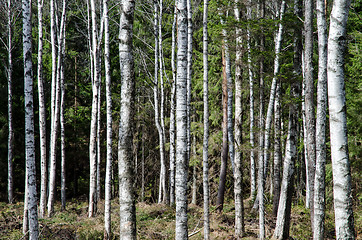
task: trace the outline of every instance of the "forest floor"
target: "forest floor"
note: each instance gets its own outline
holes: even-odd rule
[[[56,213],[52,218],[39,219],[40,229],[40,239],[103,239],[104,213],[104,203],[102,200],[98,206],[98,215],[90,220],[87,216],[87,201],[73,201],[67,203],[67,210],[60,212],[60,205],[58,202],[55,207]],[[138,203],[136,207],[137,211],[137,225],[138,239],[174,239],[175,217],[175,208],[162,204],[154,204]],[[22,228],[23,202],[19,202],[11,205],[0,201],[0,240],[17,239],[23,239]],[[211,239],[234,239],[233,235],[234,231],[234,209],[233,202],[224,205],[224,211],[221,213],[215,211],[215,207],[211,207],[210,212]],[[291,217],[290,234],[292,239],[312,239],[310,223],[309,212],[304,206],[293,204]],[[202,207],[194,205],[189,205],[188,219],[190,240],[203,239],[203,211]],[[247,200],[244,201],[245,211],[245,237],[242,239],[257,239],[258,233],[258,214],[251,210],[251,202]],[[333,208],[327,208],[325,229],[327,239],[335,239],[333,212]],[[119,239],[118,214],[118,209],[117,200],[112,200],[112,230],[114,234],[114,239]],[[361,204],[357,204],[354,212],[357,235],[357,239],[362,236],[362,209]],[[269,214],[266,214],[266,229],[267,239],[270,239],[274,231],[276,219]],[[272,206],[267,204],[266,213],[272,213]]]

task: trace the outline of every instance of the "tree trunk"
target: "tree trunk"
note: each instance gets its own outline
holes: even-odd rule
[[[65,147],[65,128],[64,123],[65,93],[65,85],[64,81],[65,75],[64,76],[65,70],[65,66],[64,62],[65,56],[65,45],[66,39],[65,34],[66,26],[66,12],[65,14],[66,6],[66,1],[63,1],[63,5],[61,22],[60,31],[61,35],[59,36],[59,40],[61,49],[59,52],[60,57],[58,61],[60,61],[60,118],[60,127],[61,149],[61,210],[65,210],[66,206],[66,168]]]
[[[313,0],[305,0],[305,19],[304,24],[305,46],[304,58],[305,74],[305,100],[304,98],[305,105],[306,131],[307,150],[308,164],[308,171],[309,191],[310,189],[308,202],[309,201],[311,221],[313,227],[314,207],[313,203],[314,193],[314,186],[315,164],[316,155],[315,150],[315,128],[314,95],[313,63]]]
[[[281,95],[281,83],[282,82],[278,81],[276,92],[275,101],[274,108],[275,106],[274,113],[275,111],[274,124],[274,160],[273,183],[273,214],[276,218],[278,209],[280,195],[281,177],[281,161],[282,157],[281,152],[281,121],[280,117],[281,113],[280,99]]]
[[[204,0],[203,23],[203,67],[204,65],[203,72],[203,100],[204,108],[203,106],[204,114],[203,112],[204,122],[203,145],[203,194],[204,226],[204,240],[210,240],[210,229],[209,206],[209,173],[208,158],[209,122],[209,115],[208,92],[208,30],[207,26],[208,20],[208,0]]]
[[[13,69],[12,58],[12,14],[11,7],[12,9],[11,0],[8,0],[8,7],[7,11],[8,15],[8,41],[7,45],[8,51],[8,66],[7,70],[8,84],[8,201],[10,204],[13,203],[13,172],[14,144],[14,140],[13,117],[13,103],[12,96],[13,98],[12,81],[12,73]]]
[[[177,32],[178,40],[177,63],[177,73],[176,104],[176,123],[177,127],[176,156],[176,190],[176,237],[175,235],[176,240],[183,240],[188,239],[188,229],[187,224],[188,220],[187,215],[187,182],[188,170],[187,147],[187,72],[187,62],[187,49],[188,43],[187,32],[187,0],[177,0],[176,4],[177,12]]]
[[[105,184],[105,214],[104,218],[105,226],[104,239],[108,240],[112,238],[111,227],[111,199],[112,171],[112,109],[111,81],[110,53],[109,25],[108,13],[108,0],[103,0],[103,4],[104,30],[105,28],[104,35],[104,53],[105,69],[106,91],[106,109],[107,127],[106,140],[107,148]]]
[[[121,89],[121,97],[119,134],[118,151],[119,192],[120,210],[120,239],[136,240],[136,220],[135,197],[133,182],[134,173],[133,164],[133,151],[132,147],[133,143],[134,102],[135,83],[134,74],[134,62],[132,48],[133,34],[133,22],[135,3],[133,0],[123,1],[121,8],[120,16],[119,45],[120,73],[122,78]]]
[[[98,108],[97,115],[97,131],[96,135],[97,151],[97,158],[96,177],[96,193],[97,203],[100,199],[101,187],[100,165],[101,165],[101,115],[101,69],[100,71],[101,65],[101,55],[99,50],[99,54],[97,58],[97,61],[99,65],[98,69],[98,76],[99,82],[98,91],[98,95],[97,110]]]
[[[222,105],[223,113],[222,132],[223,136],[222,139],[223,141],[221,157],[221,163],[219,181],[218,191],[217,198],[217,207],[219,211],[222,211],[223,207],[224,199],[225,187],[227,170],[228,150],[228,144],[227,113],[227,97],[228,99],[227,86],[226,65],[224,49],[223,48],[222,53],[223,72],[222,91]]]
[[[249,127],[250,133],[250,148],[251,146],[250,155],[250,171],[251,191],[251,197],[253,198],[256,192],[256,164],[255,160],[254,143],[254,106],[253,85],[253,73],[251,67],[251,48],[250,43],[251,39],[250,26],[248,26],[247,29],[247,39],[248,65],[249,87],[249,94],[250,109],[249,107],[250,115],[250,123]],[[247,12],[247,18],[250,22],[251,20],[251,0],[248,1]]]
[[[161,173],[162,175],[160,181],[161,179],[162,187],[162,202],[165,203],[167,202],[167,196],[166,175],[166,171],[165,150],[165,133],[164,112],[164,90],[163,71],[163,67],[162,54],[163,56],[162,47],[162,15],[163,7],[162,0],[160,0],[159,9],[158,33],[159,55],[158,54],[159,59],[159,63],[160,85],[160,125],[162,137],[162,142],[160,139],[160,150],[162,147],[161,160]]]
[[[295,160],[297,152],[297,133],[298,111],[298,104],[295,102],[291,102],[289,108],[289,117],[288,132],[286,146],[286,151],[283,166],[283,175],[279,202],[277,218],[276,226],[273,238],[278,239],[289,239],[290,216],[291,210],[291,200],[293,187],[294,165]],[[293,99],[297,98],[299,94],[299,84],[298,80],[294,80],[291,87],[291,94]]]
[[[241,149],[242,141],[242,65],[241,67],[242,59],[242,28],[236,27],[236,43],[235,76],[235,124],[234,128],[235,134],[235,155],[234,164],[235,168],[234,173],[234,185],[235,207],[235,236],[238,240],[242,237],[245,231],[244,218],[243,193],[242,189],[243,173],[242,159],[243,155]],[[239,6],[239,0],[235,1],[236,6],[234,10],[235,17],[237,22],[241,22],[241,14]]]
[[[29,1],[23,0],[22,2],[23,24],[23,39],[24,73],[24,95],[25,117],[25,156],[26,162],[27,192],[26,196],[28,199],[27,205],[29,222],[29,240],[38,239],[38,223],[37,202],[36,179],[35,149],[34,129],[33,86],[32,57],[32,36],[31,13],[31,5]]]
[[[187,0],[187,40],[188,38],[187,45],[187,131],[187,161],[191,160],[190,159],[191,151],[191,96],[192,75],[192,61],[193,45],[192,41],[193,33],[192,12],[192,7],[191,0]]]
[[[97,30],[96,11],[95,0],[90,0],[91,12],[91,21],[92,25],[91,34],[92,37],[91,42],[91,49],[93,61],[93,67],[92,92],[92,108],[91,115],[90,138],[89,148],[90,168],[90,175],[89,198],[88,217],[92,217],[95,216],[97,209],[97,196],[96,192],[97,164],[97,125],[99,93],[98,88],[99,88],[98,67],[97,59],[98,55],[97,36]]]
[[[317,12],[318,43],[318,52],[319,59],[318,74],[317,97],[316,137],[316,163],[314,188],[314,216],[313,239],[318,240],[324,239],[324,230],[325,208],[325,175],[326,153],[326,131],[325,133],[326,122],[327,89],[327,30],[325,10],[325,4],[324,0],[317,0],[316,8]]]
[[[42,73],[43,71],[42,61],[43,51],[43,19],[42,15],[43,7],[43,0],[38,0],[38,66],[37,70],[38,78],[38,83],[39,105],[39,123],[40,145],[40,156],[41,164],[40,162],[41,178],[40,194],[39,215],[42,219],[45,215],[46,208],[47,188],[47,157],[46,150],[47,152],[46,135],[46,110],[44,89],[44,85]]]
[[[264,148],[264,157],[263,161],[268,163],[270,154],[269,150],[270,144],[270,132],[272,120],[273,111],[274,107],[275,97],[277,81],[280,67],[279,61],[280,57],[279,55],[281,51],[282,37],[283,30],[283,26],[282,22],[285,10],[285,1],[282,1],[280,9],[279,17],[280,21],[278,28],[278,31],[276,35],[275,44],[275,52],[274,67],[273,78],[271,86],[270,95],[267,112],[265,124]],[[268,169],[264,169],[263,177],[265,178]]]
[[[58,133],[59,115],[59,109],[57,104],[59,97],[59,84],[57,80],[57,50],[56,45],[58,45],[56,35],[56,28],[55,11],[54,0],[51,0],[50,3],[51,37],[52,65],[52,75],[51,88],[52,86],[51,95],[51,123],[50,146],[49,174],[49,188],[47,208],[48,208],[48,217],[51,217],[54,213],[55,190],[56,170],[56,146]]]
[[[170,110],[170,173],[169,177],[170,181],[170,205],[174,204],[175,202],[175,161],[176,151],[175,147],[176,143],[175,132],[176,127],[175,122],[175,113],[176,103],[175,99],[176,89],[176,78],[175,57],[176,39],[175,35],[176,31],[176,18],[177,20],[176,7],[174,10],[174,17],[172,27],[172,36],[171,63],[173,82],[172,82]]]
[[[335,217],[336,239],[355,239],[353,209],[351,187],[351,175],[348,151],[347,126],[346,123],[346,105],[345,94],[343,58],[345,52],[346,40],[346,26],[350,4],[350,0],[335,0],[333,4],[330,21],[328,44],[328,62],[327,66],[329,111],[330,127],[333,131],[330,131],[333,180],[333,187],[334,201]]]

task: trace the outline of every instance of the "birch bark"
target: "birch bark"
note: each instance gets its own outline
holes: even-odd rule
[[[325,133],[326,122],[327,89],[327,30],[325,10],[325,4],[324,0],[316,0],[318,38],[318,54],[319,58],[318,71],[317,100],[316,134],[316,164],[314,186],[314,206],[313,239],[317,239],[321,240],[324,239],[324,230],[325,208],[325,174],[326,152],[326,131]]]
[[[105,29],[104,34],[104,53],[105,69],[106,91],[106,103],[107,111],[106,109],[107,121],[107,131],[106,135],[107,147],[106,168],[105,185],[105,217],[104,215],[105,229],[104,238],[108,240],[111,239],[111,204],[112,168],[112,106],[111,83],[110,53],[109,44],[110,44],[109,37],[109,31],[108,8],[108,0],[103,0],[104,28]]]
[[[48,217],[51,217],[54,213],[55,184],[56,172],[56,140],[58,135],[59,115],[59,109],[57,105],[59,97],[59,84],[57,80],[57,49],[56,47],[57,43],[56,32],[56,28],[55,11],[54,0],[51,0],[50,3],[51,37],[52,66],[52,73],[51,88],[52,86],[51,95],[51,123],[50,146],[49,174],[49,190],[47,206],[48,212]]]
[[[43,9],[43,0],[38,0],[38,66],[37,70],[38,80],[39,107],[39,124],[40,146],[40,158],[41,164],[40,162],[41,175],[40,198],[39,211],[39,215],[42,219],[45,215],[46,208],[47,188],[47,157],[46,150],[47,152],[46,145],[46,109],[45,102],[44,85],[42,73],[43,71],[42,61],[43,51],[43,19],[42,15]]]
[[[208,30],[207,26],[208,22],[208,4],[209,4],[208,0],[204,0],[203,19],[203,67],[204,65],[203,72],[203,101],[204,105],[203,107],[204,113],[203,114],[204,119],[203,148],[203,199],[204,221],[204,240],[209,240],[210,236],[210,229],[209,206],[209,171],[208,158],[209,122],[209,115],[208,92]]]
[[[134,173],[133,164],[133,133],[134,111],[134,105],[135,101],[134,96],[135,87],[134,70],[134,63],[132,47],[133,33],[133,24],[135,1],[133,0],[126,1],[123,1],[121,5],[120,19],[119,42],[120,74],[121,72],[121,103],[119,131],[118,156],[119,189],[123,190],[119,191],[120,211],[120,239],[136,240],[136,220],[135,197],[133,182]]]
[[[8,53],[8,65],[7,69],[8,93],[8,201],[10,204],[13,203],[13,174],[14,142],[13,118],[13,103],[12,96],[13,98],[12,81],[12,73],[13,69],[12,58],[12,13],[11,8],[12,10],[11,0],[8,0],[7,3],[8,23],[7,21],[8,39],[7,45]]]
[[[177,0],[176,4],[177,12],[177,34],[178,38],[177,42],[178,47],[177,56],[177,70],[176,103],[176,123],[177,127],[176,156],[176,177],[175,181],[176,189],[176,240],[183,240],[188,239],[187,214],[187,173],[188,169],[187,148],[187,72],[188,67],[187,54],[188,45],[187,14],[187,0]]]
[[[346,107],[344,77],[344,56],[346,44],[346,26],[351,0],[335,0],[333,4],[330,21],[328,44],[328,61],[327,65],[328,93],[328,99],[330,127],[334,131],[330,131],[333,180],[333,191],[334,199],[335,219],[336,239],[355,239],[354,221],[352,205],[351,182],[351,175],[348,148],[346,117]]]
[[[37,202],[36,179],[35,150],[34,128],[33,87],[32,57],[32,36],[31,13],[31,6],[30,1],[24,0],[22,2],[23,26],[23,51],[24,61],[23,59],[24,67],[24,96],[25,118],[25,150],[27,186],[26,196],[28,199],[27,206],[28,210],[29,228],[29,239],[32,240],[38,239],[38,223]]]
[[[172,27],[172,38],[171,61],[172,77],[173,79],[171,92],[170,115],[170,169],[170,173],[169,177],[170,181],[170,205],[174,204],[175,202],[175,163],[176,151],[175,147],[176,143],[175,132],[176,128],[175,121],[175,113],[176,103],[175,99],[176,89],[176,74],[175,59],[176,39],[175,34],[176,36],[176,22],[177,16],[176,12],[176,8],[175,6],[174,13],[174,17]]]
[[[314,95],[314,90],[313,67],[312,61],[313,59],[313,0],[305,0],[305,19],[304,24],[305,46],[304,55],[305,77],[305,100],[304,98],[305,106],[306,132],[306,146],[308,161],[308,167],[309,193],[309,199],[308,199],[310,208],[311,222],[313,227],[314,207],[313,203],[314,193],[314,187],[315,165],[316,158],[315,147],[315,128]]]
[[[281,83],[282,82],[278,81],[277,86],[274,106],[274,110],[275,114],[274,119],[274,160],[273,183],[273,214],[276,218],[278,209],[280,195],[281,177],[281,161],[282,157],[281,152],[281,122],[280,115],[281,109],[280,102],[281,92],[280,94],[281,88]]]
[[[235,124],[234,128],[235,134],[235,155],[234,164],[235,168],[234,173],[234,185],[235,207],[235,236],[238,240],[242,237],[245,231],[244,220],[243,194],[242,187],[243,173],[241,144],[242,146],[242,65],[241,67],[242,59],[242,31],[240,27],[236,27],[236,43],[235,76]],[[239,6],[239,0],[235,0],[236,5],[234,9],[234,13],[236,21],[239,22],[241,21],[241,12]]]
[[[191,94],[192,88],[191,90],[192,80],[192,66],[193,38],[192,40],[193,34],[192,12],[192,5],[191,0],[187,0],[187,54],[187,131],[187,152],[188,156],[187,157],[187,161],[191,160],[190,159],[191,151]]]

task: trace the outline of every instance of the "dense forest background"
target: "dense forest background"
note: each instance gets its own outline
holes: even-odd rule
[[[246,30],[243,34],[242,57],[243,74],[242,111],[243,144],[237,147],[242,148],[244,176],[242,182],[244,199],[250,198],[250,153],[257,149],[259,131],[259,106],[267,104],[274,67],[275,49],[275,34],[278,28],[278,12],[273,1],[266,3],[266,15],[262,18],[256,14],[256,3],[251,20],[246,18],[246,8],[241,9],[243,17],[242,22],[237,22],[232,13],[233,5],[230,1],[212,0],[209,4],[209,98],[210,120],[209,155],[210,200],[212,205],[216,205],[222,146],[222,93],[223,63],[222,50],[226,38],[230,52],[232,77],[235,75],[236,26],[245,29],[250,28],[251,50],[251,69],[255,76],[254,92],[255,98],[255,149],[250,144],[250,95],[248,77],[248,50],[246,46]],[[67,0],[65,64],[65,113],[66,193],[68,201],[75,199],[87,199],[89,192],[89,146],[92,99],[92,87],[87,26],[87,1]],[[136,1],[133,30],[134,34],[133,45],[135,68],[135,123],[133,147],[135,170],[134,180],[137,202],[158,203],[160,171],[159,135],[155,123],[155,113],[153,81],[155,39],[153,1]],[[347,51],[345,57],[345,84],[347,107],[348,144],[352,178],[352,193],[355,207],[359,209],[362,201],[362,11],[362,0],[352,0],[347,27]],[[196,203],[202,205],[203,90],[202,1],[196,0],[192,2],[193,37],[191,112],[190,111],[192,148],[189,164],[189,197],[191,202],[192,182],[196,182]],[[13,1],[13,112],[14,120],[13,124],[15,140],[14,145],[14,192],[15,202],[23,201],[25,181],[24,84],[22,49],[21,1]],[[288,1],[285,14],[282,23],[284,27],[282,46],[280,55],[280,70],[278,77],[281,82],[281,116],[282,128],[281,133],[282,151],[284,155],[288,121],[288,107],[293,100],[300,106],[304,98],[293,99],[290,88],[293,77],[293,30],[301,27],[302,22],[293,12],[293,3]],[[6,45],[7,31],[7,12],[5,0],[0,1],[0,202],[7,202],[7,162],[8,142],[7,53]],[[110,50],[113,110],[113,168],[117,170],[117,156],[118,128],[120,113],[120,78],[118,44],[119,18],[118,1],[110,0]],[[171,56],[171,40],[174,9],[174,1],[165,0],[163,4],[162,27],[162,40],[164,88],[164,119],[166,128],[165,159],[169,159],[169,135],[172,83]],[[49,4],[45,1],[43,12],[44,35],[43,74],[47,114],[47,126],[50,126],[50,101],[52,61],[51,56]],[[306,176],[303,135],[302,115],[300,113],[298,124],[299,133],[298,140],[293,199],[293,205],[304,205],[306,201],[305,194]],[[100,165],[101,191],[100,199],[104,199],[104,186],[106,154],[106,110],[104,64],[102,60],[101,97]],[[39,108],[37,97],[36,72],[34,70],[34,98],[37,184],[40,185]],[[327,209],[333,205],[332,172],[329,136],[331,130],[327,123],[326,201]],[[38,38],[36,4],[33,4],[33,66],[36,70]],[[229,161],[227,170],[225,202],[232,202],[234,181],[232,167]],[[315,31],[313,64],[316,87],[318,72],[318,51],[317,36]],[[272,202],[272,174],[268,174],[265,192],[268,205]],[[60,150],[57,154],[57,181],[56,201],[60,200]],[[112,197],[118,197],[118,175],[112,173]],[[261,89],[258,81],[260,58],[264,61],[264,84]],[[327,23],[333,1],[327,1]],[[259,43],[262,35],[265,40],[264,50],[260,50]],[[362,220],[360,216],[355,215],[356,225],[361,226]],[[144,196],[140,186],[144,180]],[[264,93],[263,104],[258,96]],[[51,136],[50,127],[47,127],[47,136]],[[228,33],[225,37],[222,33],[223,29]],[[101,7],[96,14],[101,15]],[[313,29],[317,29],[315,20]]]

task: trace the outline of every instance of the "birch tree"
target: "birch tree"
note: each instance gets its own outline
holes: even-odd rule
[[[170,189],[170,205],[175,204],[175,170],[176,144],[175,132],[176,128],[175,121],[175,113],[176,103],[175,99],[176,91],[176,73],[175,60],[176,38],[176,19],[177,21],[176,6],[174,9],[174,15],[172,27],[172,35],[171,58],[172,80],[173,78],[171,93],[170,108],[170,130],[169,128],[170,136],[170,173],[169,177]]]
[[[203,64],[204,68],[203,71],[203,98],[204,122],[203,145],[203,199],[204,221],[204,239],[209,240],[210,236],[210,229],[209,206],[209,171],[208,158],[209,122],[209,114],[208,91],[208,30],[207,26],[208,20],[208,0],[204,0],[203,19]]]
[[[134,67],[133,53],[132,49],[133,31],[133,24],[135,1],[133,0],[129,0],[127,1],[123,1],[120,7],[120,19],[119,42],[119,55],[120,63],[121,85],[120,121],[119,128],[118,156],[119,189],[123,190],[119,191],[120,213],[120,238],[134,240],[136,239],[136,220],[135,197],[133,186],[133,141],[134,102],[135,104],[134,94],[135,90]]]
[[[334,0],[330,20],[328,43],[328,61],[327,65],[328,93],[329,121],[330,127],[334,131],[330,131],[333,182],[334,209],[335,213],[335,221],[336,239],[355,239],[353,209],[351,187],[351,175],[348,148],[346,117],[346,103],[345,96],[344,73],[344,56],[346,44],[346,26],[350,4],[350,0]]]
[[[110,52],[109,46],[110,42],[109,35],[108,0],[103,0],[104,34],[104,55],[105,67],[106,89],[106,102],[107,128],[107,134],[106,138],[107,144],[106,170],[105,183],[105,216],[104,214],[105,231],[104,235],[107,240],[111,238],[111,199],[112,161],[112,104],[111,85]]]
[[[243,194],[242,187],[243,173],[241,144],[242,146],[242,65],[241,67],[242,59],[242,32],[241,28],[237,26],[236,29],[236,48],[235,71],[235,121],[234,125],[235,139],[235,152],[234,167],[235,165],[234,174],[234,185],[235,207],[235,236],[237,239],[242,237],[245,231],[244,220]],[[234,13],[236,21],[239,22],[241,21],[241,12],[239,6],[239,0],[235,0],[236,5],[234,9]]]
[[[187,214],[187,179],[188,175],[187,173],[188,169],[187,148],[187,61],[188,38],[187,35],[188,32],[187,27],[187,0],[176,0],[177,16],[177,34],[178,38],[177,43],[178,48],[177,55],[177,76],[176,83],[177,81],[176,92],[176,119],[177,131],[176,135],[177,139],[176,144],[176,175],[175,180],[176,190],[176,237],[175,235],[176,240],[183,240],[188,239]]]
[[[91,50],[93,61],[93,70],[94,68],[92,83],[92,108],[91,115],[90,138],[89,148],[90,168],[90,175],[89,198],[88,217],[92,217],[96,214],[97,208],[96,180],[97,174],[97,126],[99,93],[98,89],[99,87],[99,77],[98,70],[99,65],[97,60],[99,55],[98,46],[97,32],[97,28],[96,9],[95,0],[90,0],[91,14]]]
[[[192,42],[193,32],[192,11],[192,5],[191,0],[187,0],[187,131],[187,152],[188,156],[187,157],[187,161],[191,160],[190,159],[191,151],[191,94],[192,88],[191,90],[192,80],[192,57],[193,47]]]
[[[31,6],[30,1],[24,0],[22,2],[23,26],[23,41],[24,85],[24,96],[25,118],[25,151],[27,187],[26,195],[25,196],[28,200],[27,204],[29,224],[29,239],[32,240],[38,239],[38,223],[37,202],[36,179],[35,150],[34,128],[33,87],[32,55],[32,36],[31,13]]]
[[[13,174],[14,144],[14,140],[13,117],[13,89],[12,72],[13,70],[12,55],[12,7],[11,0],[7,0],[7,29],[8,37],[7,41],[8,59],[7,73],[8,89],[8,202],[13,203]]]
[[[326,153],[326,131],[325,133],[326,122],[327,89],[327,28],[325,12],[325,2],[322,0],[317,0],[316,2],[318,37],[318,54],[319,58],[318,71],[317,100],[316,134],[316,163],[314,188],[314,211],[313,234],[313,239],[324,239],[324,230],[325,208],[325,175]]]
[[[306,88],[304,94],[306,125],[307,133],[305,137],[307,142],[307,147],[308,169],[309,191],[309,199],[306,201],[309,201],[311,220],[313,226],[313,217],[314,207],[313,203],[314,191],[315,160],[315,128],[314,95],[314,90],[313,67],[312,61],[313,57],[313,0],[305,0],[305,18],[304,23],[305,47],[304,52],[305,84]]]
[[[250,106],[249,110],[250,116],[250,123],[249,128],[250,134],[249,132],[250,138],[250,145],[251,149],[250,154],[250,163],[251,193],[251,197],[254,197],[256,190],[256,165],[255,161],[254,142],[254,97],[253,88],[254,80],[251,63],[251,47],[250,43],[251,39],[250,27],[248,24],[247,29],[247,51],[248,53],[247,58],[248,66],[249,88],[249,98]],[[251,20],[251,11],[252,11],[251,7],[252,1],[250,0],[248,1],[247,12],[247,18],[250,22]]]
[[[50,13],[51,47],[52,63],[51,86],[51,125],[50,144],[49,177],[49,190],[47,206],[48,212],[48,217],[52,216],[54,212],[55,191],[56,169],[56,146],[58,133],[59,115],[59,110],[58,103],[57,99],[59,99],[59,84],[57,81],[57,49],[56,26],[55,11],[54,0],[50,0]]]
[[[38,0],[38,64],[37,68],[38,82],[39,111],[39,124],[40,146],[40,161],[41,179],[40,194],[39,215],[42,219],[45,215],[46,206],[47,190],[47,159],[46,136],[46,109],[45,102],[44,85],[42,73],[43,71],[42,61],[43,51],[43,19],[42,15],[43,9],[43,0]]]

